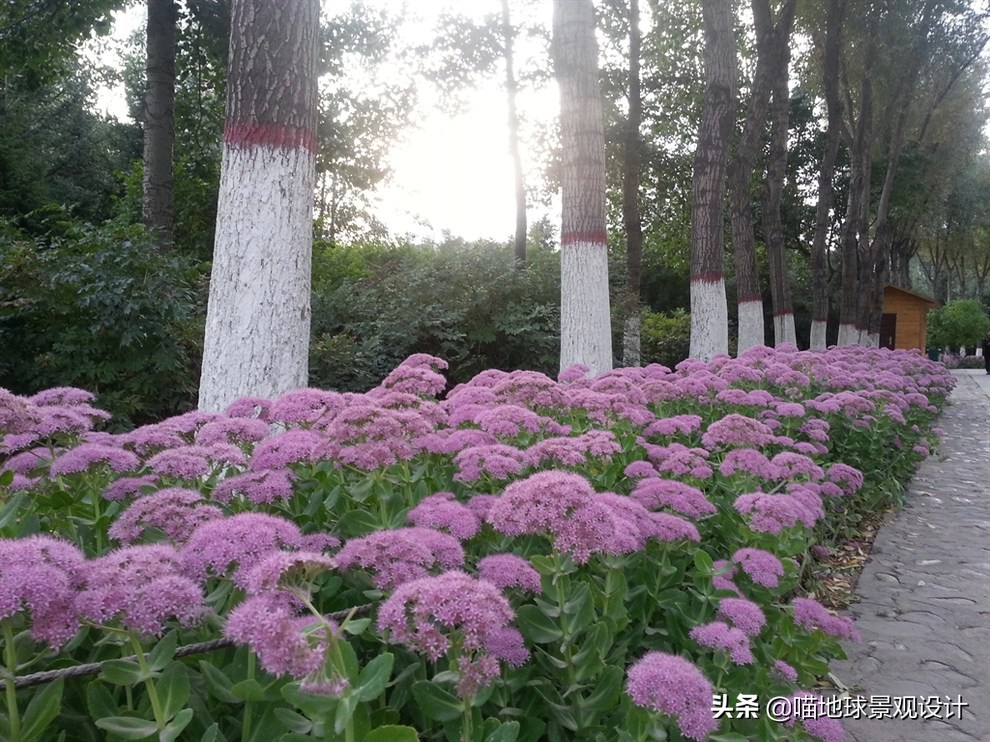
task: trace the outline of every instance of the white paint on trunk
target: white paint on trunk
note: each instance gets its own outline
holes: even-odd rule
[[[638,310],[630,314],[625,318],[623,340],[623,365],[626,367],[637,367],[641,365],[641,316]]]
[[[222,410],[234,400],[246,395],[273,397],[307,385],[310,314],[313,191],[315,175],[315,157],[305,148],[239,147],[224,146],[214,256],[210,286],[199,407],[207,411]]]
[[[864,347],[873,348],[879,348],[879,333],[862,332],[860,341]]]
[[[608,277],[607,248],[602,243],[576,241],[561,247],[561,345],[560,366],[562,370],[579,363],[588,366],[591,377],[612,369],[611,328]]]
[[[690,288],[691,302],[691,320],[690,357],[708,363],[714,356],[728,354],[728,313],[724,277],[714,281],[692,279]]]
[[[853,323],[841,323],[838,332],[837,344],[841,346],[848,345],[860,345],[860,332]]]
[[[827,322],[822,320],[813,320],[811,325],[810,336],[810,350],[822,350],[826,349],[827,337]]]
[[[765,337],[764,309],[762,300],[751,300],[738,302],[738,336],[737,353],[741,354],[750,348],[762,346],[766,344]]]
[[[774,329],[775,347],[779,347],[785,344],[797,346],[796,333],[793,313],[788,312],[774,315]]]

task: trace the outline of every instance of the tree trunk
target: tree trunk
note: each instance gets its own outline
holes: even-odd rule
[[[209,299],[199,405],[202,410],[219,410],[243,395],[270,397],[307,385],[312,237],[315,174],[319,0],[273,3],[266,0],[234,0],[232,8],[230,58],[217,228]]]
[[[830,0],[827,15],[823,55],[823,84],[827,109],[827,127],[825,145],[818,176],[818,198],[811,261],[812,317],[810,344],[811,350],[823,350],[826,346],[829,299],[827,250],[833,194],[833,178],[843,126],[842,107],[839,95],[839,60],[845,0]]]
[[[517,106],[517,97],[518,85],[514,71],[514,30],[511,24],[508,0],[501,0],[501,20],[502,26],[509,136],[509,151],[513,164],[516,213],[516,219],[514,243],[514,252],[517,268],[524,266],[527,258],[527,204],[525,184],[519,142],[519,130],[520,124]]]
[[[627,246],[627,272],[624,331],[623,336],[623,365],[627,367],[639,366],[641,362],[641,309],[640,305],[643,235],[639,203],[639,194],[641,167],[641,155],[640,128],[642,120],[642,102],[640,76],[641,35],[638,0],[629,0],[628,16],[629,39],[628,112],[623,150],[622,210]]]
[[[605,170],[604,125],[598,77],[594,11],[591,0],[554,0],[553,41],[555,71],[560,90],[560,120],[562,155],[561,306],[561,370],[580,363],[588,367],[594,376],[612,368],[612,358],[605,209]]]
[[[732,244],[736,273],[738,317],[738,353],[765,343],[764,311],[758,271],[753,220],[752,195],[753,172],[758,155],[771,91],[769,69],[775,32],[773,27],[769,0],[752,0],[751,6],[757,45],[757,59],[753,75],[748,110],[735,154],[730,162],[728,173],[732,231]],[[792,11],[795,0],[788,0],[785,6],[790,5]]]
[[[691,253],[691,325],[690,356],[703,361],[728,352],[728,320],[724,274],[724,239],[723,206],[725,195],[727,166],[735,112],[736,88],[736,49],[733,34],[732,0],[702,0],[705,41],[705,68],[706,90],[693,169],[693,187]]]
[[[773,51],[769,73],[771,81],[772,98],[769,110],[771,128],[770,132],[767,176],[764,183],[763,216],[764,232],[769,258],[771,290],[773,309],[775,346],[796,345],[796,338],[789,272],[781,213],[782,194],[786,177],[789,112],[790,102],[788,80],[790,53],[789,43],[794,17],[794,3],[788,3],[783,9],[773,36]]]
[[[154,239],[161,249],[171,245],[174,236],[173,213],[173,170],[175,71],[177,9],[174,0],[147,0],[147,20],[146,37],[147,49],[145,102],[143,116],[143,176],[142,221],[146,227],[154,232]]]

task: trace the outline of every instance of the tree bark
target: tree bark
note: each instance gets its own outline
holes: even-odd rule
[[[560,120],[562,155],[561,306],[561,371],[575,364],[584,364],[594,376],[612,368],[612,358],[605,208],[605,169],[604,124],[598,76],[594,10],[591,0],[554,0],[553,36],[554,66],[560,90]]]
[[[199,405],[202,410],[221,410],[233,400],[246,395],[272,397],[306,384],[308,373],[312,233],[316,143],[319,0],[273,3],[266,0],[236,0],[232,1],[230,59],[217,229],[209,300]]]
[[[690,356],[706,362],[717,355],[728,353],[728,320],[724,274],[724,235],[723,212],[726,184],[726,175],[735,111],[736,89],[736,48],[733,33],[732,0],[702,0],[702,6],[705,40],[705,69],[706,89],[693,170],[693,192],[691,238],[691,324]]]
[[[143,176],[142,221],[146,227],[154,232],[154,238],[160,249],[171,245],[174,235],[173,210],[173,151],[175,135],[174,126],[175,70],[177,9],[174,0],[147,0],[146,42],[147,46],[145,103],[143,114]]]
[[[794,19],[794,3],[787,3],[783,8],[773,35],[772,57],[769,72],[771,90],[770,117],[770,131],[767,176],[764,183],[763,206],[764,233],[769,257],[775,345],[796,345],[796,338],[789,272],[781,213],[782,194],[786,177],[788,128],[790,99],[788,82],[790,54],[790,37]]]
[[[629,0],[628,12],[629,34],[628,113],[623,148],[623,163],[622,200],[623,222],[626,235],[627,269],[625,315],[623,338],[623,365],[627,367],[639,366],[641,362],[641,312],[640,299],[642,276],[643,231],[639,203],[642,146],[640,139],[640,128],[642,121],[642,100],[640,75],[641,35],[638,0]]]
[[[829,299],[827,250],[833,195],[833,176],[843,129],[842,106],[839,94],[839,66],[842,26],[846,0],[829,0],[823,49],[822,77],[827,110],[827,126],[824,150],[819,170],[815,228],[811,258],[812,319],[810,338],[810,349],[823,350],[826,346]]]
[[[503,49],[505,68],[505,79],[509,136],[509,150],[513,165],[516,218],[514,242],[514,252],[517,268],[524,266],[527,258],[527,240],[528,236],[527,217],[527,202],[519,139],[520,122],[517,107],[518,84],[514,71],[514,39],[515,33],[511,23],[508,0],[501,0],[501,19],[503,39]]]

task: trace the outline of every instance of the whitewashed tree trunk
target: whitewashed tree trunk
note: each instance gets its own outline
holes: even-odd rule
[[[627,367],[640,366],[642,362],[641,341],[642,317],[638,310],[627,315],[624,320],[623,343],[623,365]]]
[[[838,345],[860,345],[860,330],[852,323],[841,323],[839,326],[837,342]]]
[[[266,0],[234,0],[231,11],[231,55],[214,259],[211,278],[199,402],[201,410],[221,410],[236,398],[247,395],[269,397],[306,385],[308,373],[312,231],[316,140],[316,74],[319,0],[273,3]]]
[[[739,301],[738,306],[738,335],[737,352],[741,354],[746,350],[753,347],[762,346],[766,344],[765,335],[764,308],[762,299],[750,301]]]
[[[591,0],[554,0],[553,38],[554,67],[560,90],[560,118],[562,154],[561,307],[561,370],[580,363],[588,367],[592,376],[612,369],[612,347],[605,211],[605,157],[604,124],[598,78],[594,10]]]
[[[812,321],[810,333],[810,350],[824,350],[827,346],[827,321],[817,320]]]
[[[775,346],[779,346],[784,344],[797,345],[794,317],[793,313],[774,314],[774,326]]]
[[[714,356],[728,353],[728,316],[724,274],[724,221],[723,216],[727,171],[736,104],[736,48],[733,33],[732,0],[702,0],[705,41],[705,97],[693,167],[693,186],[691,250],[691,320],[690,353],[692,358],[708,362]]]
[[[707,363],[717,355],[728,354],[728,313],[724,278],[713,281],[701,279],[691,279],[691,316],[690,357]]]

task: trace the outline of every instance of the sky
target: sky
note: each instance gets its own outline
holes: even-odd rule
[[[467,96],[465,108],[456,117],[437,111],[432,95],[422,95],[416,128],[407,132],[390,152],[391,180],[379,188],[374,200],[377,216],[393,234],[440,240],[445,232],[468,239],[509,240],[514,232],[515,216],[512,163],[508,151],[505,96],[496,80]],[[412,7],[421,20],[406,32],[427,37],[437,14],[444,7],[455,7],[459,12],[480,14],[499,11],[499,0],[472,0],[467,3],[453,3],[443,0],[419,0]],[[520,97],[520,109],[533,118],[545,120],[557,114],[557,87],[552,83],[536,93]],[[146,4],[139,4],[117,15],[113,37],[124,39],[144,26]],[[118,118],[127,118],[124,96],[121,90],[102,90],[97,106]],[[529,210],[530,222],[548,215],[553,223],[560,215],[536,205]],[[348,6],[351,0],[323,0],[325,14]],[[365,0],[367,5],[395,8],[397,0]],[[110,51],[100,60],[110,65],[116,62]]]

